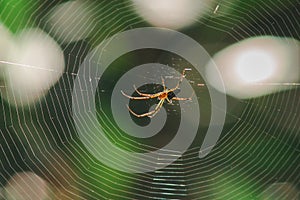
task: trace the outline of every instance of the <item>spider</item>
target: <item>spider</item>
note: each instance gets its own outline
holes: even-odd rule
[[[146,117],[146,116],[150,118],[154,117],[160,110],[165,100],[169,102],[167,103],[172,103],[172,100],[176,100],[180,101],[191,100],[194,93],[188,98],[184,98],[176,97],[174,93],[175,90],[179,89],[179,87],[185,76],[185,72],[192,70],[189,68],[185,68],[182,73],[180,79],[177,84],[174,88],[168,89],[166,88],[164,79],[161,76],[162,81],[163,91],[153,94],[148,94],[140,92],[135,86],[134,84],[134,87],[135,91],[141,96],[139,97],[133,97],[128,95],[121,90],[121,93],[126,97],[130,99],[137,100],[144,100],[157,98],[160,102],[156,105],[155,109],[149,112],[141,114],[138,114],[131,110],[127,104],[127,106],[128,110],[135,116],[139,118]]]

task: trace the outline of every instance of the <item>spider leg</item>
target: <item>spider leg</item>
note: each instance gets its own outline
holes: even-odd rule
[[[167,98],[165,99],[169,102],[168,103],[172,104],[172,100],[173,98],[171,100]]]
[[[154,110],[147,113],[142,114],[138,114],[131,110],[127,104],[127,107],[130,113],[139,118],[148,116],[154,113],[156,111]]]
[[[177,84],[174,88],[170,89],[170,91],[174,91],[179,88],[179,87],[183,80],[184,77],[185,79],[186,74],[185,73],[186,71],[190,71],[192,69],[190,68],[186,68],[184,69],[183,69],[180,79]]]
[[[184,100],[182,101],[188,100],[192,100],[192,98],[194,94],[194,91],[191,96],[187,98],[173,97],[172,100],[176,100],[180,101]]]
[[[193,98],[183,98],[175,97],[171,99],[174,100],[180,100],[178,101],[184,100],[182,101],[187,100],[191,100]]]
[[[166,90],[165,82],[162,76],[161,77],[162,83],[164,91]]]
[[[126,97],[130,99],[139,100],[143,100],[153,98],[155,97],[149,96],[137,97],[133,97],[128,95],[121,90],[121,93]]]
[[[163,98],[157,105],[154,110],[151,111],[143,114],[138,114],[131,110],[127,104],[127,107],[130,112],[130,113],[139,118],[149,116],[151,118],[158,112],[163,104],[164,100]]]
[[[137,93],[141,96],[150,97],[151,98],[155,98],[159,96],[160,94],[161,93],[149,94],[143,93],[138,90],[134,84],[133,86],[134,88]]]
[[[156,111],[150,116],[148,117],[151,118],[155,116],[160,110],[164,102],[164,99],[163,99],[161,100],[160,101],[158,105],[157,105],[154,111]]]

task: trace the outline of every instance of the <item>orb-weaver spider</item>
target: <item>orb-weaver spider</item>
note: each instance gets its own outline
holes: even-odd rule
[[[194,93],[188,98],[184,98],[176,97],[174,93],[174,91],[178,89],[185,76],[185,72],[191,70],[190,68],[185,68],[182,73],[180,79],[177,84],[174,88],[168,89],[166,88],[164,79],[161,76],[162,81],[163,91],[153,94],[148,94],[140,92],[135,86],[134,84],[134,87],[135,91],[141,96],[139,97],[133,97],[128,95],[121,90],[121,93],[126,97],[130,99],[137,100],[144,100],[156,98],[160,101],[159,102],[155,108],[155,109],[149,112],[142,114],[138,114],[131,110],[127,104],[127,107],[128,109],[134,116],[139,117],[139,118],[148,116],[150,118],[154,117],[159,111],[163,105],[164,101],[166,100],[169,102],[167,103],[172,103],[172,100],[180,100],[178,101],[185,100],[191,100]]]

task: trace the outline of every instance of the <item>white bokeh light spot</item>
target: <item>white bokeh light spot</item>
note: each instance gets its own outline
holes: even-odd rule
[[[243,81],[250,82],[255,82],[265,80],[272,76],[274,69],[276,65],[275,61],[272,55],[265,51],[255,50],[249,50],[251,51],[242,52],[238,57],[236,63],[236,67],[239,78],[243,79]]]
[[[11,38],[13,38],[6,46],[7,51],[5,59],[1,61],[2,74],[3,78],[3,84],[6,86],[0,88],[0,94],[4,100],[6,100],[10,105],[19,106],[27,106],[33,104],[41,99],[48,91],[60,78],[64,72],[65,66],[63,51],[53,38],[39,28],[33,28],[29,29],[26,29]]]
[[[226,93],[231,96],[242,99],[249,98],[253,98],[281,91],[290,89],[289,85],[299,82],[300,78],[298,71],[300,42],[298,40],[291,38],[285,38],[269,36],[262,36],[245,39],[225,48],[214,55],[212,60],[207,63],[206,67],[206,76],[208,83],[221,92],[223,82],[216,81],[215,77],[219,72],[221,75],[226,89]],[[212,68],[215,63],[218,67],[219,71]]]
[[[94,24],[91,10],[89,9],[88,5],[85,1],[79,0],[74,1],[70,1],[60,4],[49,11],[47,18],[47,25],[51,33],[58,39],[64,42],[72,42],[81,40],[87,38],[93,30]]]
[[[149,1],[143,0],[131,0],[134,7],[134,9],[137,13],[139,15],[151,24],[155,26],[160,27],[175,29],[180,29],[188,26],[192,24],[197,21],[199,17],[203,16],[206,13],[212,8],[213,0],[203,0],[199,1],[191,0],[153,0]]]

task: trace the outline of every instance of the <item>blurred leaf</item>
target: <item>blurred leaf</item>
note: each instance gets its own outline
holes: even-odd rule
[[[32,19],[36,10],[37,1],[27,0],[1,0],[0,5],[0,19],[1,23],[5,24],[13,33],[15,33],[31,25],[32,23]]]

